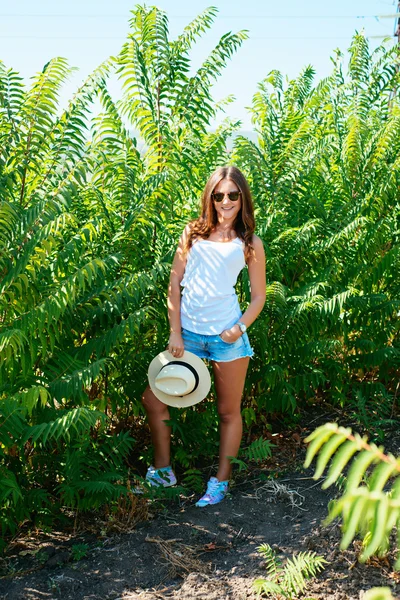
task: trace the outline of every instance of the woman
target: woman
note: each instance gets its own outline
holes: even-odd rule
[[[176,358],[181,358],[185,349],[212,362],[220,423],[219,467],[215,477],[209,480],[206,493],[195,505],[201,507],[219,502],[226,496],[231,469],[230,457],[236,457],[240,446],[242,435],[241,400],[249,360],[253,353],[245,330],[256,320],[265,302],[265,256],[262,242],[254,233],[255,226],[253,205],[248,183],[240,170],[235,167],[220,167],[212,174],[205,187],[202,197],[201,217],[187,225],[181,237],[172,265],[168,295],[168,312],[170,327],[168,350]],[[171,429],[166,423],[169,419],[168,406],[157,399],[148,387],[143,395],[143,402],[148,418],[154,446],[154,467],[149,468],[145,479],[152,485],[170,486],[177,482],[170,465],[170,443]],[[234,288],[239,273],[247,263],[251,288],[251,303],[242,315]]]

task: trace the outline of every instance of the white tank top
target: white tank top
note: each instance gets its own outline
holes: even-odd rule
[[[181,303],[181,324],[183,328],[196,333],[207,335],[216,335],[233,326],[242,315],[237,297],[234,288],[239,274],[245,265],[244,250],[244,243],[238,237],[228,242],[217,242],[200,239],[195,241],[189,252],[184,275],[181,284],[183,288]]]

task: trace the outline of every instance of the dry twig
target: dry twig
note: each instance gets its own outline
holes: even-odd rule
[[[297,490],[292,490],[287,486],[276,481],[270,480],[256,490],[256,498],[258,499],[266,493],[269,495],[269,501],[277,502],[279,500],[284,500],[288,501],[291,507],[303,510],[302,505],[305,499]]]

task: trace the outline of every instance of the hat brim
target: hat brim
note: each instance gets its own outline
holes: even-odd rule
[[[202,359],[201,359],[191,352],[185,351],[182,357],[177,359],[166,350],[157,355],[152,361],[149,366],[148,373],[148,377],[150,388],[158,399],[162,402],[172,407],[185,408],[196,404],[206,397],[211,387],[211,380],[209,371]],[[184,396],[175,396],[169,395],[159,390],[155,384],[155,380],[161,369],[170,362],[177,360],[188,363],[197,371],[199,378],[199,382],[197,388],[192,392]]]

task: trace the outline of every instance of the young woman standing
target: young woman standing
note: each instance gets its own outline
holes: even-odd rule
[[[248,183],[240,170],[235,167],[220,167],[212,174],[206,185],[202,196],[201,215],[197,220],[187,225],[181,237],[172,265],[168,296],[168,313],[170,325],[169,352],[176,358],[182,357],[185,350],[211,361],[214,375],[220,426],[219,466],[216,475],[209,480],[206,493],[195,505],[202,506],[219,503],[226,495],[231,469],[229,457],[235,457],[239,451],[242,435],[241,400],[250,357],[253,355],[246,330],[255,320],[263,308],[266,288],[265,257],[262,241],[254,234],[255,225],[253,204]],[[170,465],[170,443],[171,429],[166,423],[169,418],[168,406],[159,401],[148,386],[142,398],[148,418],[154,446],[154,466],[149,468],[146,478],[152,485],[170,486],[177,482]],[[234,289],[239,273],[247,265],[251,289],[251,302],[243,315]]]

